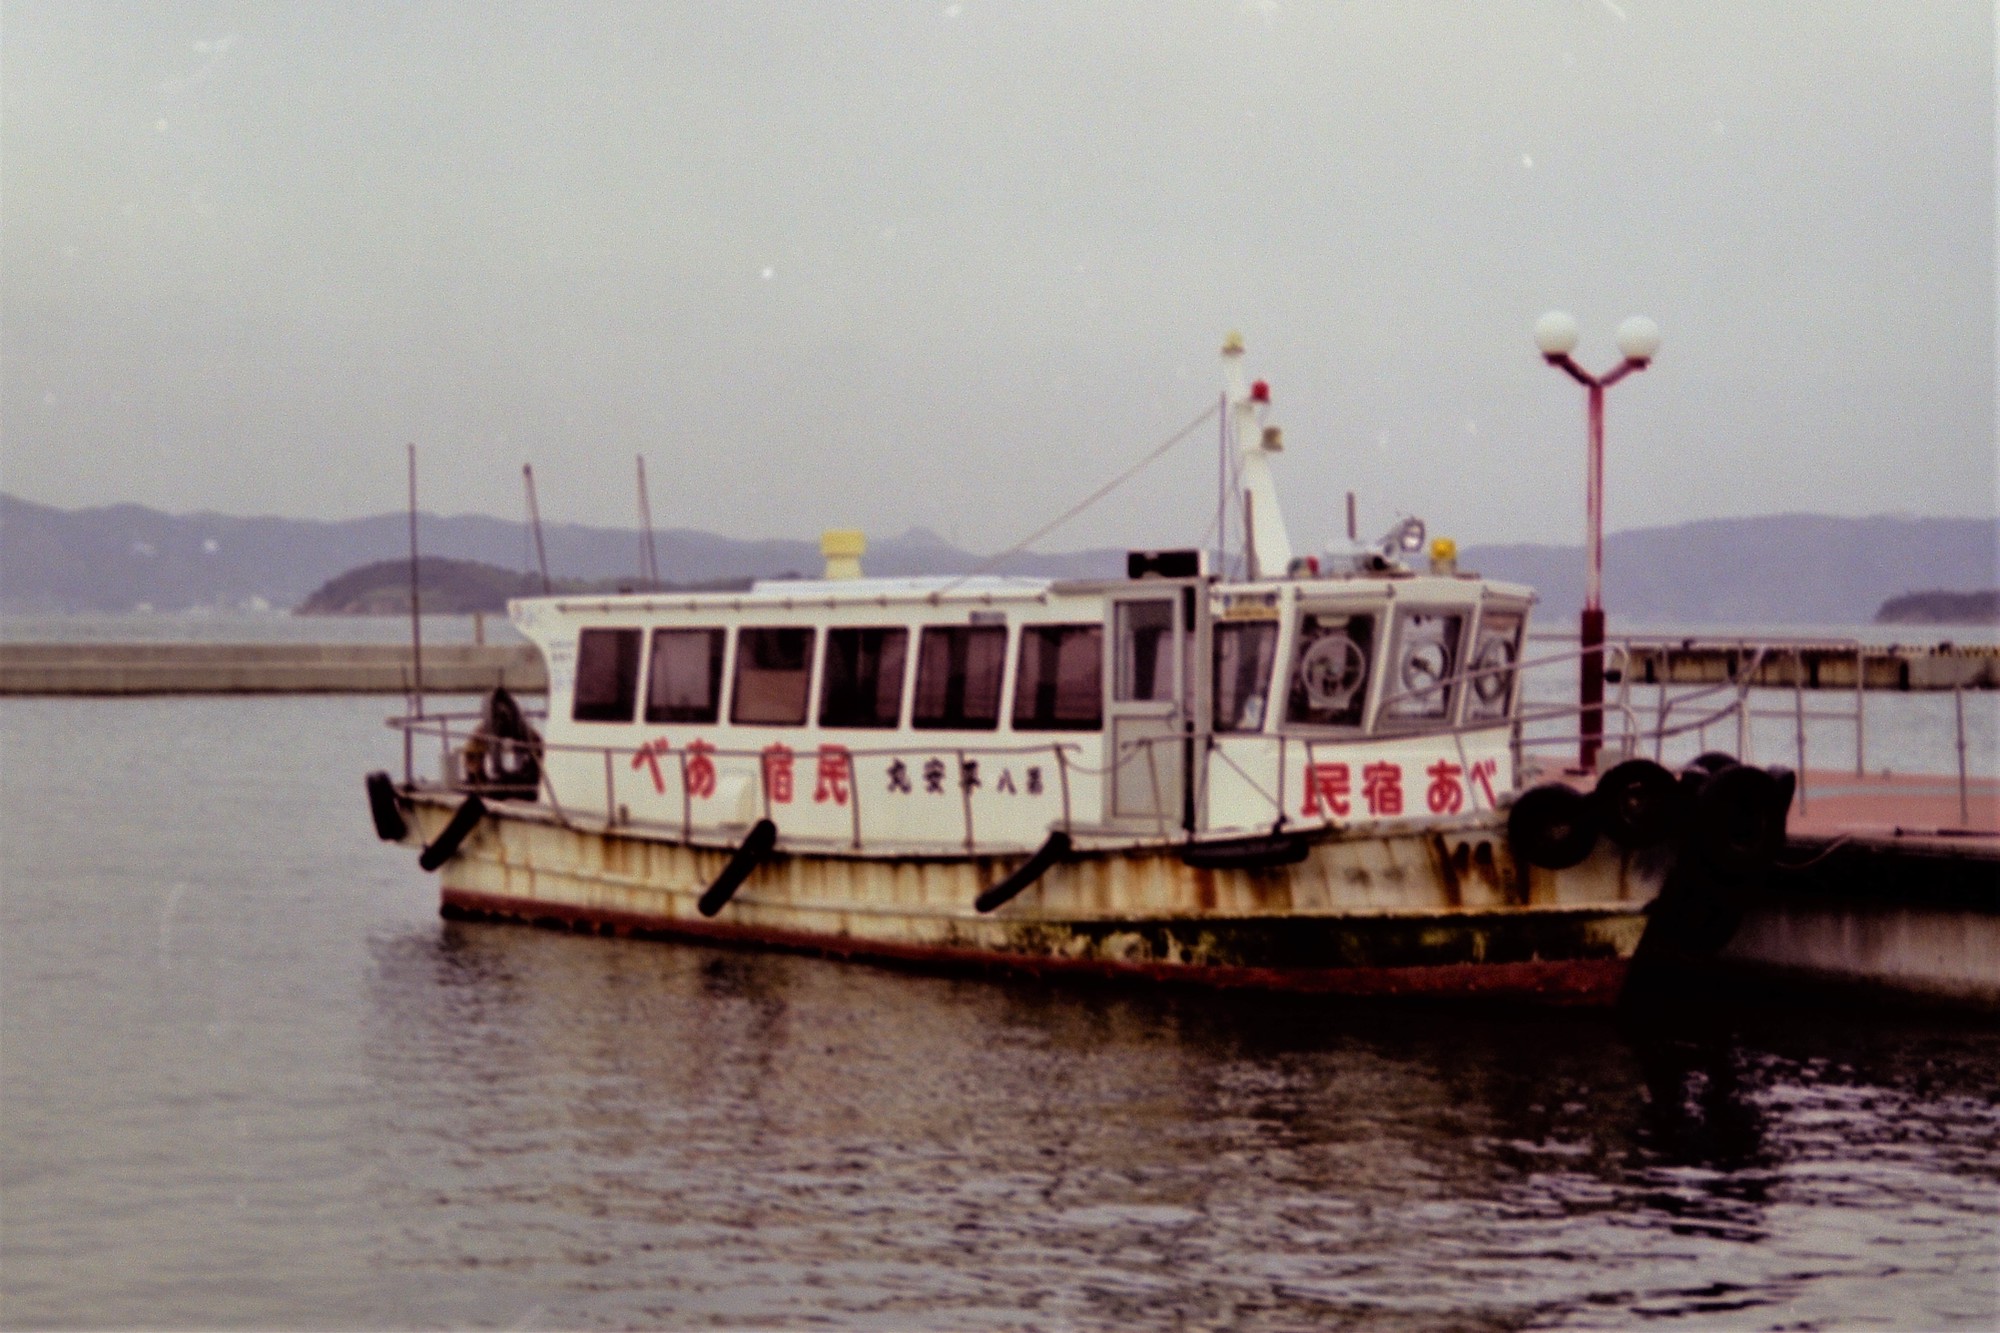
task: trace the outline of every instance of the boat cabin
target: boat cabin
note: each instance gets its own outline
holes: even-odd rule
[[[1515,783],[1512,743],[1520,654],[1532,594],[1522,586],[1397,567],[1223,582],[1191,553],[1135,553],[1127,580],[1071,581],[1005,577],[762,581],[746,592],[537,598],[512,603],[513,623],[544,652],[549,680],[544,793],[563,809],[699,842],[726,843],[760,818],[773,819],[789,845],[873,855],[1014,853],[1037,846],[1053,828],[1101,843],[1204,840],[1323,825],[1371,824],[1489,809]]]

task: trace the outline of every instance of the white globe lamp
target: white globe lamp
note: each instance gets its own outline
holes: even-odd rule
[[[1656,355],[1662,340],[1660,330],[1655,322],[1647,317],[1635,315],[1622,322],[1616,332],[1616,344],[1626,360],[1644,365]]]
[[[1534,328],[1534,336],[1537,347],[1545,357],[1563,356],[1573,351],[1578,344],[1579,334],[1576,320],[1566,312],[1550,311],[1539,319]]]

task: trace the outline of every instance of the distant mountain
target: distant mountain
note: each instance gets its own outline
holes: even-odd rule
[[[1864,517],[1789,514],[1757,518],[1705,520],[1664,528],[1639,529],[1607,535],[1605,546],[1605,605],[1615,624],[1859,625],[1869,622],[1883,601],[1913,588],[1982,589],[2000,585],[2000,519]],[[1584,558],[1579,546],[1509,545],[1463,548],[1460,567],[1536,586],[1541,595],[1540,623],[1573,620],[1583,601]]]
[[[0,493],[0,612],[113,612],[145,607],[167,612],[195,607],[296,606],[327,580],[366,564],[408,558],[408,519],[400,513],[337,522],[199,514],[173,515],[134,505],[64,511]],[[662,576],[675,585],[820,572],[824,562],[814,541],[744,541],[683,529],[656,532]],[[526,524],[479,515],[445,516],[421,514],[419,543],[423,555],[475,561],[505,569],[531,569],[535,560]],[[634,580],[639,566],[636,530],[548,523],[543,533],[552,577],[601,583]],[[931,533],[917,528],[901,537],[872,540],[863,567],[878,576],[969,572],[983,559],[949,546]],[[1064,577],[1097,577],[1123,572],[1123,552],[1103,550],[1050,555],[1026,554],[1003,563],[998,572]]]
[[[1606,540],[1606,603],[1616,624],[1866,624],[1885,600],[1915,588],[1980,589],[2000,586],[2000,519],[1783,516],[1714,520],[1612,534]],[[326,581],[361,566],[407,558],[407,516],[396,513],[336,522],[196,514],[175,516],[134,505],[66,511],[0,494],[0,610],[8,613],[161,610],[252,604],[294,607]],[[815,541],[744,541],[677,528],[657,534],[663,577],[677,585],[789,574],[817,575],[823,564]],[[1460,566],[1539,588],[1542,624],[1571,621],[1581,601],[1583,555],[1575,545],[1496,545],[1461,549]],[[424,555],[479,562],[510,572],[534,566],[526,525],[487,516],[420,516],[420,542]],[[601,583],[633,580],[639,564],[635,531],[556,523],[544,529],[552,576]],[[863,567],[877,575],[968,573],[982,561],[921,528],[871,542]],[[1123,573],[1122,551],[1091,550],[1065,554],[1015,556],[1001,572],[1062,577],[1108,577]]]

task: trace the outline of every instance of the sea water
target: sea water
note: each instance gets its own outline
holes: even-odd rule
[[[1047,1328],[1387,1326],[1990,1327],[2000,1320],[2000,1035],[1985,1021],[1789,1010],[1686,1033],[1632,1034],[1600,1014],[1382,1005],[906,972],[818,959],[445,922],[412,850],[375,841],[360,776],[400,756],[378,698],[0,700],[0,1321],[9,1327],[624,1327]]]

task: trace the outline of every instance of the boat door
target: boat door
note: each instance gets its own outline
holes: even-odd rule
[[[1168,830],[1183,825],[1189,710],[1187,598],[1181,585],[1161,581],[1143,593],[1114,596],[1110,602],[1111,668],[1107,685],[1106,715],[1111,743],[1110,820],[1117,822],[1142,821]]]

